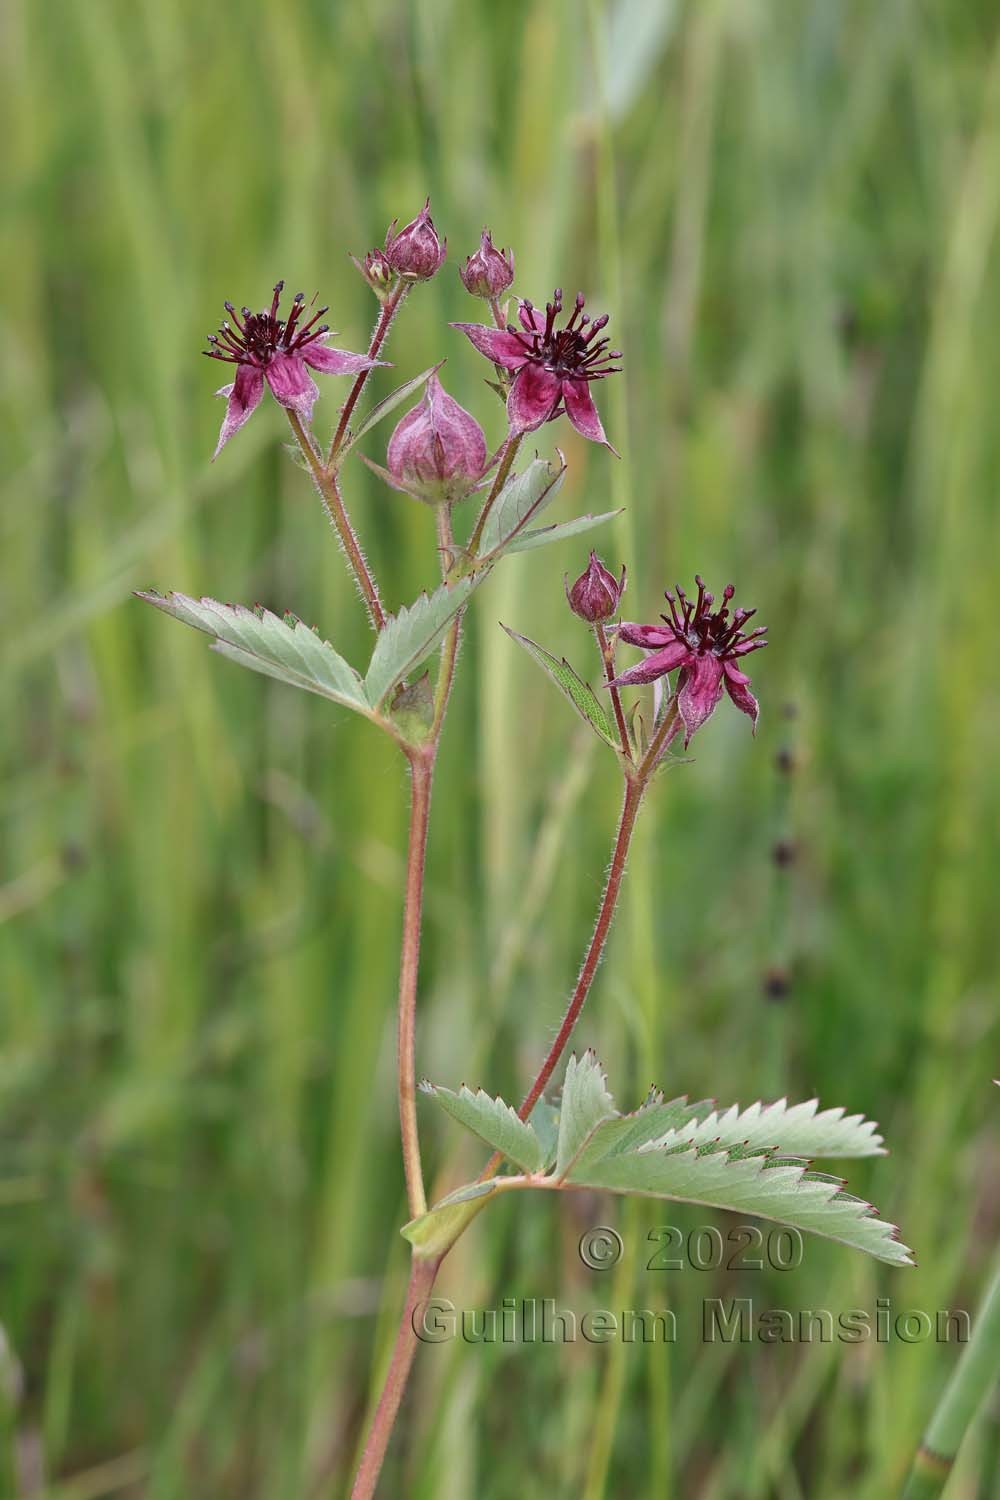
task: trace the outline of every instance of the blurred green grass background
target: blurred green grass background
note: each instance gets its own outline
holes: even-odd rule
[[[632,861],[619,925],[577,1038],[598,1048],[625,1105],[649,1085],[724,1099],[814,1095],[879,1118],[894,1154],[849,1173],[916,1246],[920,1270],[889,1273],[846,1250],[810,1242],[795,1273],[647,1272],[650,1228],[713,1222],[703,1213],[605,1201],[501,1203],[480,1219],[443,1269],[440,1293],[472,1309],[531,1295],[574,1308],[672,1305],[682,1330],[676,1347],[445,1345],[423,1350],[384,1490],[406,1496],[872,1497],[892,1495],[956,1349],[923,1344],[702,1347],[697,1329],[704,1296],[752,1296],[758,1307],[974,1308],[1000,1227],[996,1134],[997,695],[1000,21],[990,0],[699,0],[373,0],[361,7],[316,0],[8,0],[2,18],[3,790],[0,883],[0,1495],[296,1500],[342,1493],[402,1295],[404,1206],[393,1093],[393,1014],[406,804],[403,761],[361,723],[215,659],[202,641],[129,598],[144,586],[294,608],[357,661],[366,649],[362,614],[273,403],[209,466],[222,406],[198,351],[227,299],[261,305],[278,275],[330,302],[345,348],[364,348],[374,306],[349,262],[431,196],[452,263],[408,304],[389,353],[404,376],[447,354],[446,381],[499,441],[502,424],[479,360],[445,321],[477,316],[454,271],[485,223],[518,253],[518,290],[541,302],[556,282],[610,311],[627,372],[598,393],[621,464],[558,427],[571,467],[559,514],[628,505],[602,551],[630,565],[629,614],[655,618],[661,588],[698,570],[760,608],[774,644],[753,663],[764,716],[756,743],[737,714],[719,712],[689,764],[661,781]],[[570,713],[496,625],[502,619],[585,665],[589,645],[561,596],[586,551],[572,545],[505,564],[473,609],[435,793],[418,1067],[518,1096],[562,1010],[600,889],[618,799],[613,764],[582,746]],[[435,567],[427,515],[356,468],[349,496],[388,601],[411,599]],[[426,1152],[440,1192],[480,1166],[458,1131],[425,1114]],[[951,1495],[998,1495],[997,1438],[987,1423],[967,1445]],[[611,1276],[585,1270],[575,1244],[594,1223],[618,1225],[628,1253]],[[342,387],[326,381],[317,418],[330,427]],[[795,863],[775,866],[775,841],[793,841]]]

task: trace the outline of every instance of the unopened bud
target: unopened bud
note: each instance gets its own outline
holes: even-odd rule
[[[512,250],[498,250],[493,244],[489,230],[484,228],[482,232],[480,248],[466,260],[465,266],[460,268],[459,274],[467,291],[474,296],[489,300],[495,300],[501,297],[509,290],[514,280],[514,255]]]
[[[352,255],[351,259],[359,272],[380,300],[384,301],[395,279],[395,273],[381,250],[376,247],[369,251],[362,262]]]
[[[387,469],[394,482],[408,493],[431,504],[453,503],[467,496],[478,484],[486,467],[487,451],[485,436],[477,421],[444,391],[435,373],[427,381],[421,401],[401,419],[390,439],[387,454]]]
[[[605,620],[616,613],[626,585],[626,571],[623,565],[620,579],[616,579],[592,550],[587,568],[566,591],[570,607],[577,616],[591,623]]]
[[[435,275],[445,260],[447,244],[439,239],[430,215],[429,197],[421,213],[401,230],[397,231],[394,220],[387,233],[384,249],[384,258],[396,273],[410,281],[428,280]]]

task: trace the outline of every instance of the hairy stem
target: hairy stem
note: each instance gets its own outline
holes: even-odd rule
[[[621,700],[619,688],[611,685],[615,677],[614,650],[609,641],[602,621],[596,620],[593,625],[602,660],[606,681],[608,685],[623,753],[627,760],[631,760],[632,752]]]
[[[566,1047],[589,993],[610,931],[625,870],[628,852],[645,791],[667,746],[678,728],[678,709],[675,697],[669,704],[638,769],[626,774],[624,798],[606,884],[595,926],[574,990],[555,1039],[518,1111],[521,1120],[527,1119],[548,1083]],[[494,1153],[480,1177],[481,1181],[494,1173],[502,1158],[499,1153]]]
[[[415,1039],[416,1010],[423,903],[425,863],[436,744],[409,752],[411,775],[411,804],[400,964],[397,1047],[399,1104],[403,1160],[410,1216],[415,1218],[427,1210],[422,1174],[416,1107]]]
[[[593,933],[572,995],[555,1039],[524,1099],[518,1112],[521,1119],[527,1119],[544,1090],[565,1049],[590,990],[609,934],[626,865],[628,851],[646,785],[642,778],[629,776],[626,780],[623,804],[606,884]]]
[[[381,306],[380,313],[368,349],[368,358],[375,359],[384,342],[396,315],[412,284],[400,281]],[[333,467],[339,448],[345,437],[353,411],[367,381],[371,370],[363,370],[357,375],[342,409],[340,419],[332,441],[326,465],[328,469]]]
[[[376,583],[365,559],[358,539],[350,520],[340,492],[336,475],[324,466],[305,427],[296,411],[286,408],[289,423],[307,463],[328,515],[336,531],[359,589],[365,602],[371,624],[379,632],[386,624],[386,614],[381,602]]]
[[[960,1446],[970,1424],[1000,1374],[1000,1271],[999,1267],[974,1322],[972,1338],[965,1348],[928,1426],[913,1463],[904,1493],[904,1500],[929,1500],[943,1493]]]
[[[370,1500],[374,1495],[387,1448],[406,1387],[418,1342],[414,1326],[414,1317],[423,1301],[430,1295],[442,1257],[423,1259],[414,1256],[412,1263],[405,1304],[388,1370],[351,1493],[351,1500]]]

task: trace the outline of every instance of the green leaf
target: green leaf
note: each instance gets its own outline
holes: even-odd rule
[[[913,1264],[908,1248],[897,1239],[895,1227],[879,1218],[869,1204],[844,1192],[838,1181],[809,1171],[801,1162],[788,1162],[763,1152],[753,1155],[719,1149],[706,1152],[694,1148],[667,1150],[650,1145],[571,1168],[568,1179],[572,1185],[695,1203],[763,1217],[829,1238],[866,1252],[887,1263],[897,1265]]]
[[[197,600],[176,591],[165,596],[153,591],[141,591],[136,596],[214,638],[214,648],[231,660],[270,677],[314,693],[371,716],[371,706],[359,674],[311,628],[292,616],[282,619],[268,610],[221,603],[208,597]]]
[[[614,518],[623,512],[619,510],[596,515],[587,514],[566,522],[552,524],[546,527],[519,532],[505,547],[506,552],[517,553],[566,540],[584,533]]]
[[[447,1112],[502,1155],[528,1173],[537,1173],[545,1164],[545,1154],[540,1140],[531,1124],[521,1121],[514,1109],[499,1098],[492,1098],[481,1089],[474,1093],[463,1084],[458,1093],[423,1081],[420,1086],[422,1092],[435,1099]]]
[[[604,707],[591,687],[583,681],[565,659],[559,660],[535,642],[504,625],[507,634],[524,648],[545,670],[583,718],[607,744],[616,749],[620,747],[611,713]]]
[[[606,1076],[594,1052],[588,1049],[580,1059],[572,1055],[567,1066],[560,1108],[559,1131],[555,1174],[559,1179],[565,1176],[590,1137],[602,1121],[617,1114],[614,1103],[606,1088]]]
[[[543,1167],[548,1167],[554,1162],[557,1150],[559,1126],[559,1109],[541,1097],[536,1103],[530,1115],[530,1122],[541,1144],[543,1159]]]
[[[686,1144],[691,1132],[682,1127],[691,1126],[696,1127],[699,1121],[711,1112],[712,1101],[692,1105],[683,1097],[666,1102],[658,1091],[652,1089],[644,1104],[634,1113],[607,1119],[597,1127],[578,1159],[574,1171],[611,1156],[634,1150],[651,1141],[663,1139],[674,1129]]]
[[[362,437],[411,396],[421,389],[428,379],[440,368],[445,361],[441,361],[402,384],[370,409],[335,454],[335,460],[338,468],[346,455]]]
[[[671,1128],[655,1143],[668,1146],[682,1143],[698,1145],[717,1140],[729,1149],[743,1144],[751,1149],[763,1147],[775,1150],[786,1156],[856,1158],[885,1154],[882,1136],[878,1134],[876,1124],[860,1115],[846,1116],[843,1107],[818,1112],[818,1099],[791,1106],[783,1099],[769,1105],[758,1102],[741,1112],[737,1104],[724,1111],[712,1111],[690,1128],[683,1122]]]
[[[432,595],[422,594],[410,607],[403,607],[397,615],[389,617],[387,624],[378,636],[365,682],[365,690],[372,707],[378,707],[393,688],[428,656],[439,643],[451,619],[465,603],[472,590],[487,576],[485,572],[466,576],[451,584],[442,584]]]
[[[558,468],[548,460],[536,457],[522,473],[511,476],[502,488],[489,513],[479,544],[479,559],[493,557],[506,549],[551,502],[560,486],[566,467],[560,454]]]
[[[453,1244],[471,1221],[498,1190],[502,1179],[492,1179],[485,1182],[468,1184],[441,1200],[426,1213],[408,1222],[400,1232],[415,1248],[418,1253],[426,1257],[445,1251]]]

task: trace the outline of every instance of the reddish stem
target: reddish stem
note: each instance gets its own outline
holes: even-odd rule
[[[380,313],[368,349],[368,357],[374,360],[386,338],[395,316],[411,285],[401,281],[381,306]],[[353,411],[367,381],[371,370],[363,370],[357,375],[343,407],[340,419],[332,441],[327,462],[327,469],[332,466],[345,435]]]
[[[351,1500],[370,1500],[374,1495],[387,1448],[406,1387],[418,1342],[413,1322],[421,1304],[430,1294],[442,1257],[423,1259],[413,1258],[405,1303],[393,1351],[383,1387],[351,1493]]]
[[[632,752],[621,700],[619,687],[612,686],[615,676],[614,650],[608,640],[603,621],[597,620],[593,625],[600,652],[618,729],[623,753],[628,760],[632,760]]]
[[[382,631],[386,622],[386,614],[381,602],[376,583],[367,563],[343,501],[335,473],[323,466],[314,446],[313,440],[296,411],[288,407],[287,414],[290,425],[309,468],[328,515],[333,524],[366,605],[371,623],[377,631]]]
[[[645,788],[645,781],[640,777],[628,776],[626,780],[625,794],[607,881],[593,934],[574,990],[556,1037],[518,1112],[522,1120],[527,1119],[550,1079],[568,1042],[591,987],[610,930],[625,869],[628,851]]]

